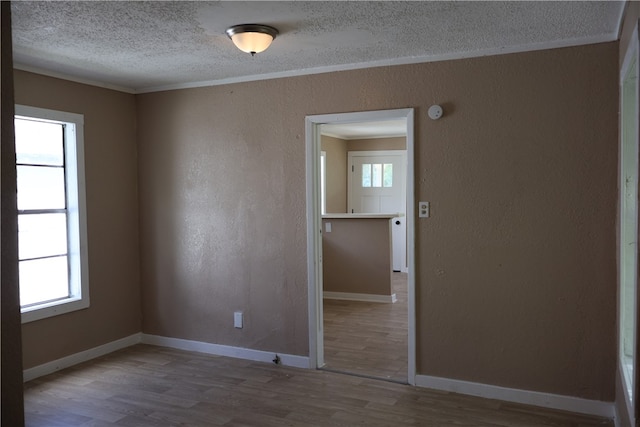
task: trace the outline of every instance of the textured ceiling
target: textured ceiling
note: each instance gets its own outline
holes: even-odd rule
[[[373,122],[364,122],[335,124],[335,123],[321,125],[321,134],[347,140],[358,139],[381,138],[386,138],[406,136],[406,131],[407,123],[406,119],[401,119],[397,120],[389,120]]]
[[[185,1],[165,2],[76,2],[40,2],[18,1],[12,4],[14,56],[16,67],[100,84],[132,92],[140,92],[372,66],[420,62],[593,43],[616,40],[624,3],[612,1],[594,2],[380,2],[364,1],[348,2],[302,1],[280,2],[189,2]],[[281,32],[268,50],[253,57],[238,50],[225,35],[226,27],[244,23],[262,23],[277,27]]]

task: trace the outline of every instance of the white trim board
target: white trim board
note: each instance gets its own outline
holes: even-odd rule
[[[416,347],[415,282],[415,264],[414,159],[415,133],[414,108],[367,111],[349,113],[337,113],[305,116],[305,145],[306,191],[308,291],[309,347],[309,360],[312,367],[324,367],[323,322],[322,301],[323,297],[322,278],[322,241],[321,232],[322,226],[319,202],[319,184],[320,129],[321,124],[338,124],[402,119],[406,120],[406,134],[407,172],[406,190],[407,258],[408,271],[407,290],[408,307],[407,378],[409,385],[415,385]]]
[[[415,386],[481,397],[569,411],[578,413],[613,418],[617,427],[619,423],[614,403],[590,400],[567,396],[522,390],[423,375],[415,375]],[[23,371],[23,381],[26,382],[140,343],[235,358],[271,363],[276,353],[167,337],[138,333],[121,339],[49,362]],[[309,357],[277,353],[280,358],[282,365],[301,368],[312,368]]]
[[[62,73],[47,69],[18,63],[14,63],[14,69],[15,69],[45,76],[64,80],[77,83],[102,88],[130,94],[136,94],[136,90],[131,88],[121,86],[101,81],[74,76],[70,74]]]
[[[24,370],[23,375],[23,383],[58,371],[105,355],[140,343],[216,355],[263,362],[272,363],[276,353],[279,357],[281,365],[302,368],[310,368],[310,362],[308,357],[229,346],[181,339],[164,337],[140,333],[136,333],[127,337],[111,342]]]
[[[568,411],[578,413],[615,419],[615,404],[611,402],[606,402],[591,400],[568,396],[516,389],[484,384],[424,375],[416,375],[416,386],[468,395],[504,401]]]
[[[617,40],[617,33],[604,36],[594,36],[568,40],[561,40],[504,47],[482,49],[475,51],[469,51],[385,59],[354,63],[314,67],[306,69],[288,70],[263,74],[232,77],[215,80],[170,84],[132,89],[138,94],[221,85],[299,76],[382,67],[437,62],[462,59],[478,58],[489,56],[531,52],[551,49],[573,47],[610,42]]]
[[[160,346],[215,355],[269,363],[273,363],[273,359],[277,354],[280,359],[280,363],[284,366],[303,368],[310,368],[309,358],[305,356],[294,355],[230,346],[182,339],[158,336],[156,335],[142,334],[142,343],[147,344]]]
[[[377,60],[337,65],[322,66],[306,69],[289,70],[269,73],[225,78],[213,80],[179,83],[155,86],[133,88],[58,72],[39,67],[14,62],[14,68],[20,70],[75,82],[114,90],[131,94],[141,94],[173,90],[187,89],[283,78],[343,71],[348,71],[379,67],[438,62],[452,60],[478,58],[508,54],[532,52],[543,50],[572,47],[611,42],[618,39],[625,8],[622,8],[620,21],[616,33],[602,36],[594,36],[568,40],[562,40],[505,47],[490,48],[473,51],[468,51]]]
[[[108,354],[124,348],[132,346],[141,342],[141,333],[137,333],[127,337],[114,341],[83,351],[40,365],[27,369],[23,371],[23,383],[58,371]]]
[[[357,301],[367,302],[384,303],[395,303],[397,300],[396,294],[386,295],[371,294],[338,292],[324,291],[323,296],[324,299],[344,300]]]

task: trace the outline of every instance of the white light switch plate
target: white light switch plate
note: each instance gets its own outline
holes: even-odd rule
[[[430,209],[429,202],[423,201],[422,201],[418,203],[419,215],[420,218],[428,218],[430,215]]]
[[[327,233],[331,233],[332,231],[332,224],[328,222],[326,222],[325,225],[325,232]]]

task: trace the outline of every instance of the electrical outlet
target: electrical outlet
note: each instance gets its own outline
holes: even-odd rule
[[[234,312],[234,327],[240,329],[244,328],[243,327],[243,312],[239,311],[235,311],[237,312]]]
[[[422,218],[428,218],[430,215],[430,209],[429,202],[423,201],[422,201],[418,203],[419,211],[419,217]]]

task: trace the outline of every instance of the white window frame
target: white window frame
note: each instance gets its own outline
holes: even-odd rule
[[[22,324],[90,307],[87,240],[86,201],[84,157],[84,115],[21,105],[15,105],[15,117],[45,121],[64,125],[65,153],[65,179],[67,202],[68,258],[70,294],[68,298],[21,308],[22,318]]]
[[[636,389],[637,367],[637,335],[638,249],[638,157],[640,128],[637,115],[640,110],[640,84],[639,73],[640,47],[638,31],[638,24],[636,24],[624,58],[620,76],[620,159],[619,207],[618,260],[618,290],[619,294],[618,317],[618,362],[625,402],[631,424],[635,425],[635,409],[637,405]],[[631,341],[626,344],[633,349],[633,354],[630,358],[624,354],[625,339]],[[625,197],[627,180],[631,180],[633,192],[629,198]],[[626,82],[633,82],[633,94],[626,93]],[[635,77],[628,74],[635,66]],[[631,135],[627,133],[629,129],[633,129]],[[632,103],[631,111],[627,111]]]

